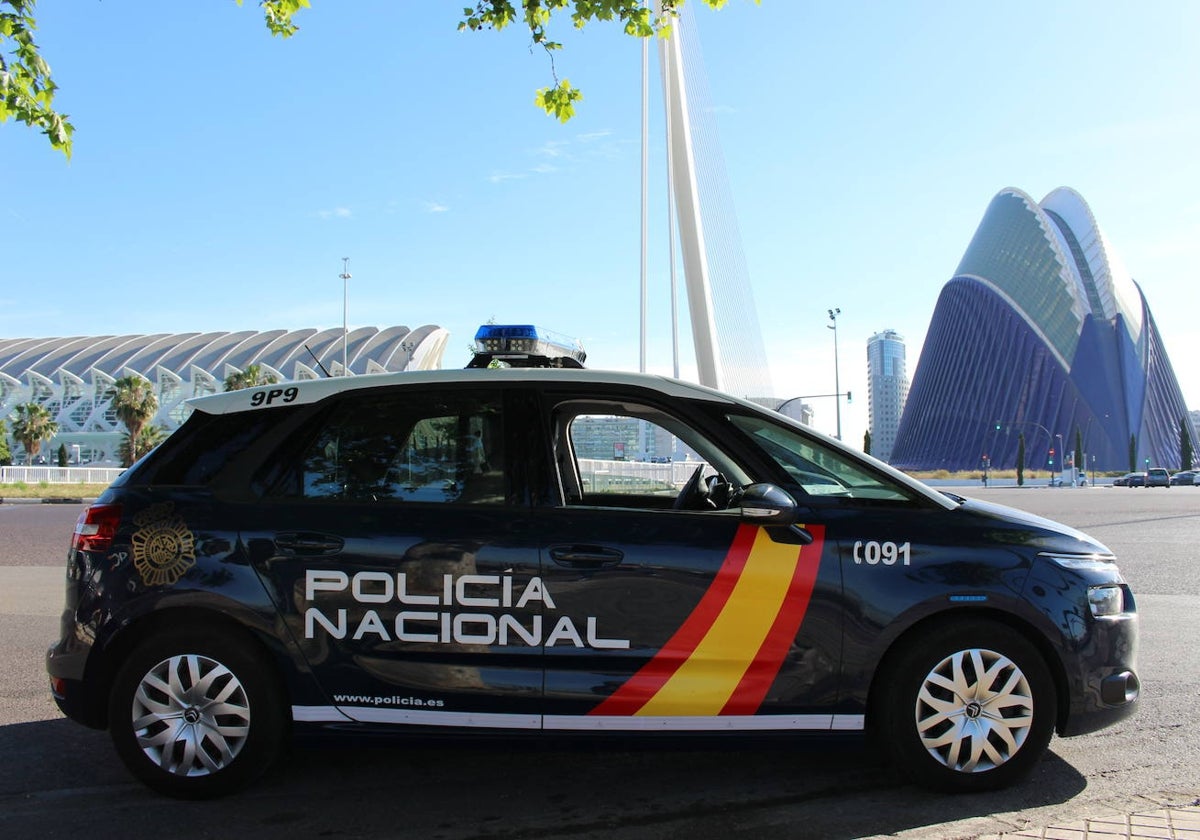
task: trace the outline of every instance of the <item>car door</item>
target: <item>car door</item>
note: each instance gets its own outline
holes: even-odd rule
[[[840,645],[840,614],[835,607],[840,586],[836,563],[824,563],[822,532],[759,527],[742,522],[731,492],[751,482],[753,477],[703,429],[682,420],[687,410],[649,401],[548,394],[545,410],[559,498],[537,510],[546,594],[545,687],[547,729],[653,731],[831,728]]]
[[[839,710],[847,716],[864,716],[872,678],[883,654],[900,633],[928,615],[949,608],[1001,609],[1018,615],[1027,609],[1020,595],[1029,571],[1028,561],[1010,549],[1030,538],[1030,534],[962,509],[958,501],[892,478],[885,470],[840,445],[761,415],[733,414],[729,420],[779,469],[778,482],[805,509],[804,520],[824,530],[827,559],[841,566],[843,583],[842,604],[844,619],[842,691]]]
[[[284,623],[326,694],[326,700],[292,710],[297,720],[406,724],[411,726],[538,727],[542,678],[540,639],[535,634],[543,607],[538,578],[538,548],[531,533],[522,466],[527,458],[520,431],[506,422],[506,395],[494,389],[403,389],[351,392],[321,412],[264,466],[264,494],[247,513],[243,539],[253,563],[275,599]]]

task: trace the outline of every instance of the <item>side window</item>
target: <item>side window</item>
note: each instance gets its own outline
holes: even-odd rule
[[[723,453],[689,427],[670,416],[648,407],[588,402],[559,405],[555,415],[556,459],[566,504],[647,509],[668,509],[716,510],[726,508],[734,486],[746,484],[745,474]],[[690,492],[695,498],[680,498],[694,473],[701,473]]]
[[[327,416],[308,445],[300,451],[287,494],[312,499],[334,499],[364,502],[402,502],[504,504],[506,499],[503,416],[499,394],[422,394],[419,398],[408,392],[402,396],[356,396],[346,400]]]
[[[776,462],[798,486],[811,496],[827,496],[894,501],[911,501],[913,497],[905,488],[868,469],[850,456],[814,438],[810,438],[790,428],[756,416],[731,415],[729,420],[745,433],[765,455]]]

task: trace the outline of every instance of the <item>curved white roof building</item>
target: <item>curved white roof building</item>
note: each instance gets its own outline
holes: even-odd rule
[[[173,432],[187,416],[186,399],[222,391],[225,378],[255,364],[281,381],[337,376],[440,368],[449,333],[441,327],[427,325],[412,329],[405,326],[356,328],[343,338],[342,328],[169,334],[0,339],[0,418],[10,418],[17,405],[35,402],[50,409],[59,425],[59,433],[42,452],[53,452],[61,444],[79,447],[83,459],[94,462],[116,462],[115,452],[124,430],[111,407],[112,383],[123,376],[139,376],[155,384],[160,409],[151,422]],[[347,362],[343,370],[343,351]]]

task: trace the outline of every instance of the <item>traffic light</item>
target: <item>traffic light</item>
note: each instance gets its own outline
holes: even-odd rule
[[[1048,464],[1052,467],[1054,464],[1055,449],[1050,447],[1049,451],[1049,455]]]

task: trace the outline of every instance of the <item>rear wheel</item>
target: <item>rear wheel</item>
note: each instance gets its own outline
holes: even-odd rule
[[[208,798],[232,792],[259,777],[278,752],[285,728],[280,695],[271,676],[269,665],[246,642],[229,634],[206,631],[201,640],[196,632],[173,631],[148,639],[133,651],[117,675],[110,698],[109,715],[110,731],[116,750],[130,771],[151,788],[167,795],[182,798]]]
[[[1057,703],[1054,683],[1043,657],[1027,639],[1009,627],[993,622],[977,620],[940,625],[909,641],[887,670],[881,699],[884,730],[893,757],[903,771],[919,784],[945,791],[981,791],[1007,786],[1028,774],[1046,750],[1053,731]]]

